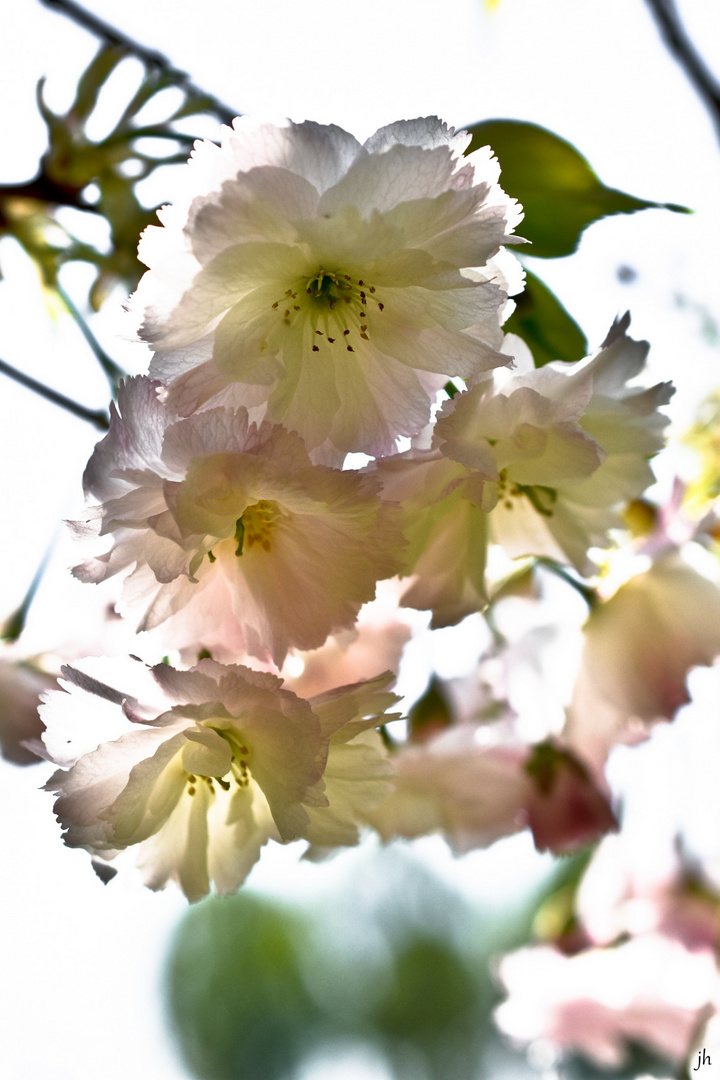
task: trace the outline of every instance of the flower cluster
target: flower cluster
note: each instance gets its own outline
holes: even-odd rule
[[[156,889],[174,878],[190,899],[238,888],[266,842],[304,839],[321,849],[356,842],[363,826],[389,837],[443,829],[457,849],[481,844],[529,825],[539,848],[567,851],[616,825],[602,777],[583,762],[582,749],[553,738],[526,741],[498,726],[483,743],[474,718],[426,745],[398,748],[377,733],[396,697],[387,690],[408,632],[397,613],[369,637],[358,617],[382,580],[403,577],[401,605],[432,611],[432,627],[447,626],[483,609],[492,592],[487,553],[500,547],[510,559],[534,555],[592,574],[591,546],[606,546],[628,500],[638,498],[653,479],[647,460],[661,448],[669,385],[637,386],[648,347],[627,337],[628,318],[617,321],[599,352],[583,361],[536,368],[524,342],[502,332],[510,294],[522,286],[519,263],[506,251],[522,213],[498,185],[499,167],[488,147],[464,156],[469,137],[432,118],[389,125],[361,144],[339,128],[308,123],[279,127],[237,119],[219,146],[200,142],[187,169],[188,199],[164,209],[142,238],[139,254],[149,268],[131,302],[140,337],[154,349],[150,371],[121,385],[109,432],[96,448],[84,474],[91,505],[72,527],[88,550],[74,574],[87,583],[125,575],[120,609],[175,665],[101,661],[72,665],[44,708],[46,750],[60,768],[49,782],[68,845],[86,848],[100,864],[137,845],[145,882]],[[292,663],[298,660],[322,691],[306,698]],[[327,669],[353,672],[345,686]]]

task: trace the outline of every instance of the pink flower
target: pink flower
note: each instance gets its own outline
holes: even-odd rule
[[[685,678],[693,666],[710,664],[720,652],[720,588],[682,561],[673,550],[657,559],[646,572],[634,576],[592,612],[584,628],[585,644],[565,732],[567,739],[583,757],[601,767],[613,745],[620,742],[636,742],[646,737],[652,721],[671,720],[678,709],[689,701]]]
[[[100,581],[130,566],[134,570],[124,585],[122,610],[141,612],[140,631],[164,624],[163,639],[169,647],[204,646],[217,655],[234,659],[248,653],[281,666],[288,648],[312,649],[322,645],[329,633],[352,626],[361,604],[374,598],[376,581],[394,574],[404,542],[396,524],[398,509],[380,502],[378,480],[369,476],[312,465],[300,437],[270,423],[250,424],[246,410],[218,407],[180,420],[158,400],[158,385],[143,377],[128,380],[121,388],[109,433],[97,446],[85,473],[86,492],[103,501],[87,511],[87,523],[74,526],[81,535],[113,537],[109,551],[86,560],[73,571],[82,581]]]
[[[678,943],[656,935],[646,935],[613,948],[593,949],[568,957],[549,947],[528,947],[503,958],[498,973],[510,997],[496,1010],[496,1021],[501,1030],[513,1039],[525,1043],[542,1038],[554,1043],[557,1047],[580,1052],[604,1067],[617,1068],[625,1061],[627,1041],[640,1042],[679,1063],[687,1057],[692,1036],[706,1006],[718,993],[718,976],[712,951],[690,953]]]
[[[529,825],[537,848],[563,853],[573,851],[617,826],[607,799],[575,756],[547,741],[531,747],[505,741],[488,728],[478,730],[474,725],[463,723],[422,744],[402,747],[393,758],[396,775],[395,790],[372,814],[369,820],[385,840],[396,835],[414,837],[442,831],[456,852],[486,846]]]

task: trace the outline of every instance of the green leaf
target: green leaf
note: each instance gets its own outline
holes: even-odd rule
[[[508,194],[520,201],[525,211],[525,217],[518,232],[533,243],[527,254],[542,257],[567,256],[576,250],[582,231],[595,220],[617,213],[630,213],[647,208],[664,208],[679,212],[691,212],[679,205],[644,200],[604,186],[581,154],[569,143],[546,129],[530,123],[511,120],[491,120],[469,127],[473,137],[467,152],[489,144],[497,155],[502,171],[502,186]]]
[[[557,298],[535,274],[526,270],[526,282],[524,291],[515,297],[516,309],[505,324],[504,329],[521,337],[533,352],[536,368],[554,360],[577,361],[587,355],[587,341],[582,331]]]

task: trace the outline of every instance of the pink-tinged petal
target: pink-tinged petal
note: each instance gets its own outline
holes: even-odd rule
[[[402,527],[408,542],[402,572],[415,575],[413,584],[403,593],[402,606],[433,610],[432,628],[454,624],[468,614],[482,609],[487,602],[484,579],[487,541],[488,515],[473,502],[479,493],[467,488],[468,474],[464,467],[433,452],[414,451],[381,461],[376,469],[382,478],[385,497],[400,502],[402,509]]]
[[[372,447],[376,457],[396,453],[398,436],[413,436],[422,428],[427,418],[427,406],[430,395],[416,372],[392,358],[368,349],[363,355],[363,365],[336,365],[337,391],[342,406],[336,414],[330,433],[330,442],[344,452],[361,443]]]
[[[318,211],[322,214],[332,214],[349,205],[356,207],[362,217],[367,218],[374,212],[389,211],[399,203],[422,198],[436,197],[442,194],[452,182],[455,165],[451,150],[446,145],[428,149],[418,146],[395,144],[380,154],[369,154],[358,159],[336,185],[326,191],[320,200]]]
[[[109,432],[96,446],[86,468],[83,480],[85,492],[103,501],[123,494],[129,485],[122,480],[122,473],[129,469],[156,471],[162,468],[161,459],[162,438],[164,427],[164,408],[158,397],[160,384],[142,376],[122,380],[118,392],[118,407],[111,405],[111,423]]]
[[[488,747],[476,743],[474,726],[463,725],[419,746],[403,747],[392,759],[396,774],[395,791],[367,815],[369,821],[385,840],[395,836],[415,837],[441,831],[457,853],[489,845],[499,838],[520,831],[524,826],[523,809],[531,788],[530,781],[523,769],[525,753],[522,748],[500,746]]]
[[[610,529],[623,526],[620,511],[627,501],[638,498],[654,478],[646,457],[660,448],[666,419],[656,409],[669,398],[665,383],[648,389],[627,388],[626,380],[643,368],[647,349],[624,336],[625,322],[598,354],[575,364],[551,364],[507,378],[502,370],[444,404],[436,425],[432,445],[436,451],[458,461],[467,471],[465,495],[490,514],[489,534],[513,558],[536,555],[571,564],[580,574],[590,575],[597,570],[588,556],[589,547],[608,545]],[[602,392],[596,390],[595,375]]]
[[[328,346],[315,346],[314,362],[311,366],[302,360],[313,347],[313,329],[307,325],[299,328],[294,336],[288,336],[285,347],[286,377],[280,380],[268,398],[268,419],[282,424],[289,430],[301,430],[309,448],[322,444],[327,438],[338,410],[339,398],[336,383],[336,352]]]
[[[273,302],[284,299],[285,283],[307,273],[306,258],[294,248],[278,243],[248,242],[227,248],[215,256],[212,261],[197,274],[191,287],[182,298],[181,309],[159,341],[164,349],[172,349],[204,336],[216,327],[221,316],[232,310],[239,325],[245,327],[252,318],[263,312],[268,328],[274,320]],[[257,293],[259,300],[252,299]],[[249,306],[247,302],[248,295],[251,299]]]
[[[208,874],[219,894],[232,894],[241,886],[252,868],[260,857],[262,848],[269,839],[281,841],[262,791],[252,786],[244,791],[238,790],[232,793],[229,800],[218,798],[210,807],[208,813],[209,836],[208,841]]]
[[[257,545],[251,548],[239,560],[227,547],[219,555],[220,566],[233,593],[244,598],[236,610],[237,617],[245,622],[250,647],[251,635],[271,646],[276,663],[281,664],[290,644],[306,649],[316,648],[323,643],[329,633],[352,625],[361,604],[373,598],[378,577],[390,577],[398,568],[398,559],[382,554],[403,547],[391,514],[362,499],[362,488],[358,484],[356,505],[337,506],[330,514],[321,506],[280,519],[274,528],[271,551],[267,552]]]
[[[125,583],[120,611],[140,614],[139,630],[147,631],[166,623],[164,643],[181,648],[201,640],[206,648],[221,646],[223,657],[236,658],[247,652],[280,665],[289,647],[318,648],[332,632],[351,626],[361,605],[373,598],[377,581],[398,571],[405,541],[399,529],[399,509],[380,500],[380,483],[370,476],[313,466],[300,437],[266,421],[250,424],[246,410],[217,407],[180,420],[167,410],[156,418],[164,427],[158,471],[129,469],[124,474],[127,487],[123,496],[88,511],[88,534],[107,532],[115,542],[111,550],[88,559],[74,570],[83,580],[100,580],[135,565]],[[118,431],[124,439],[135,428],[131,398],[125,403],[129,421],[118,418]]]
[[[183,794],[164,824],[141,844],[137,863],[145,884],[153,890],[163,889],[170,880],[174,879],[190,902],[199,901],[209,892],[210,884],[207,863],[208,831],[208,811],[213,797],[206,785],[201,784],[192,798],[187,794]]]
[[[542,1038],[560,1049],[578,1051],[603,1067],[617,1069],[627,1060],[630,1043],[640,1043],[680,1064],[687,1058],[692,1037],[709,1001],[716,998],[718,987],[714,958],[711,952],[691,953],[678,944],[652,933],[608,949],[590,949],[569,957],[547,946],[522,949],[505,957],[499,967],[499,976],[509,993],[509,999],[496,1010],[495,1019],[503,1033],[524,1044]]]
[[[461,266],[469,265],[479,249],[475,246],[457,247],[462,244],[477,245],[479,237],[475,235],[476,223],[471,219],[485,201],[487,190],[485,185],[461,190],[448,190],[433,198],[418,198],[401,202],[386,212],[383,218],[401,233],[405,240],[416,245],[421,243],[434,260]],[[490,229],[491,234],[486,243],[488,250],[498,247],[494,230]],[[460,237],[467,228],[474,234],[466,243]],[[479,222],[480,229],[485,229],[485,223]]]
[[[387,308],[388,318],[379,322],[373,332],[372,342],[380,352],[392,356],[411,367],[433,372],[442,372],[450,376],[465,378],[495,367],[508,365],[509,358],[500,352],[493,341],[487,342],[466,332],[446,330],[442,327],[417,327],[415,318],[407,310],[408,306],[404,298],[395,294],[391,299],[397,302]],[[485,285],[484,291],[496,308],[502,299],[499,292],[493,285]],[[496,339],[497,346],[501,341]]]
[[[469,501],[459,491],[427,514],[429,529],[422,553],[413,564],[414,582],[404,593],[401,601],[403,606],[432,611],[431,627],[435,629],[456,624],[468,615],[483,609],[487,602],[484,576],[486,561],[488,516]]]
[[[223,129],[223,150],[227,145],[231,151],[234,170],[248,170],[268,164],[305,177],[321,193],[337,182],[363,151],[357,139],[336,125],[321,125],[312,121],[295,124],[288,121],[283,127],[255,121],[250,118],[240,117],[233,121],[232,129]]]
[[[394,771],[380,736],[374,729],[379,725],[398,718],[398,714],[387,714],[388,710],[400,699],[386,690],[395,678],[390,671],[376,677],[320,694],[311,699],[312,708],[319,720],[322,731],[330,740],[327,762],[323,776],[326,804],[308,808],[308,822],[302,835],[314,845],[323,848],[356,844],[369,813],[392,792]]]
[[[563,514],[557,502],[542,504],[546,510],[552,509],[553,514],[539,513],[528,499],[516,499],[507,505],[505,501],[500,501],[492,513],[489,525],[491,538],[502,547],[512,559],[532,555],[544,556],[560,563],[572,562],[580,573],[592,572],[592,567],[587,558],[587,535],[572,514]]]
[[[636,741],[648,733],[651,722],[672,719],[679,708],[689,700],[686,681],[692,667],[711,664],[720,653],[720,589],[672,553],[658,559],[646,572],[636,575],[592,612],[584,628],[585,641],[577,682],[565,732],[568,741],[591,762],[602,767],[613,744]]]
[[[461,156],[471,140],[470,134],[465,131],[458,132],[435,116],[407,120],[400,120],[382,127],[366,140],[364,147],[367,152],[374,154],[382,153],[396,145],[415,146],[430,148],[441,146],[450,146],[456,159],[462,160]]]
[[[153,353],[149,365],[149,377],[164,384],[185,372],[191,371],[211,359],[213,353],[214,333],[210,333],[203,339],[198,340],[190,347],[181,347],[177,349],[159,350]]]
[[[335,688],[314,696],[310,703],[320,722],[323,733],[332,737],[333,743],[347,741],[366,728],[398,718],[398,716],[380,716],[399,701],[398,696],[388,690],[395,677],[392,672],[386,671],[374,677]]]
[[[354,683],[369,672],[398,669],[403,649],[411,634],[409,626],[402,620],[394,605],[390,606],[385,594],[389,590],[383,589],[383,595],[361,608],[354,629],[329,638],[323,647],[311,652],[291,654],[283,670],[287,685],[301,696],[309,697],[329,689],[338,683],[342,685]],[[300,662],[302,669],[300,674],[296,673]]]
[[[356,845],[359,841],[361,828],[367,821],[368,814],[392,793],[394,772],[379,735],[374,731],[365,731],[355,736],[351,741],[331,745],[324,777],[325,787],[329,804],[327,808],[308,808],[309,822],[303,834],[312,844],[322,848]]]

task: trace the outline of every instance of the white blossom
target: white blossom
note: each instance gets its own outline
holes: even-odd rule
[[[520,282],[518,269],[495,258],[522,214],[498,186],[499,166],[488,147],[462,157],[470,138],[433,118],[395,123],[379,130],[363,145],[341,128],[308,122],[280,127],[240,118],[223,131],[223,144],[197,143],[187,174],[188,200],[159,212],[162,227],[148,227],[140,244],[140,258],[149,266],[132,303],[140,318],[140,334],[156,351],[150,374],[170,385],[170,403],[184,415],[236,384],[243,405],[265,407],[267,418],[299,432],[317,459],[335,463],[349,450],[381,455],[394,452],[396,437],[416,433],[427,421],[436,392],[452,375],[469,378],[510,360],[499,352],[503,339],[500,324],[508,276]]]
[[[614,325],[600,352],[575,364],[556,362],[513,375],[500,371],[446,402],[436,423],[431,449],[413,449],[377,464],[387,497],[402,502],[407,539],[406,570],[417,577],[403,598],[406,605],[433,610],[433,627],[451,624],[486,604],[485,565],[487,544],[499,543],[512,558],[536,554],[569,564],[585,575],[595,570],[587,551],[592,545],[607,546],[609,529],[622,525],[620,510],[627,501],[638,496],[654,479],[647,459],[661,448],[666,418],[657,410],[673,393],[668,383],[640,389],[628,384],[643,368],[648,346],[627,337],[627,317]]]
[[[311,698],[310,703],[320,722],[321,730],[329,740],[327,763],[323,777],[329,806],[308,807],[309,825],[303,835],[319,848],[357,844],[359,837],[359,828],[367,822],[369,813],[390,794],[394,786],[394,771],[376,726],[399,718],[399,714],[388,714],[387,710],[399,699],[386,689],[394,677],[389,671],[374,678],[323,692]]]
[[[303,837],[330,845],[357,841],[356,815],[386,794],[391,770],[374,727],[397,697],[384,690],[393,675],[386,673],[372,681],[336,689],[308,702],[285,688],[275,675],[206,659],[186,672],[161,664],[149,669],[133,658],[109,660],[92,657],[64,670],[63,690],[49,694],[42,714],[47,727],[44,740],[49,757],[62,765],[45,786],[59,794],[54,806],[68,846],[83,848],[105,863],[127,848],[138,846],[138,862],[146,885],[158,890],[174,879],[190,900],[200,899],[213,885],[220,894],[238,889],[269,839],[282,843]]]

